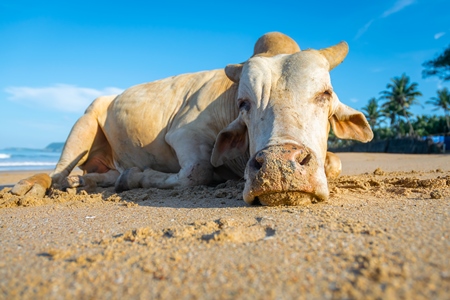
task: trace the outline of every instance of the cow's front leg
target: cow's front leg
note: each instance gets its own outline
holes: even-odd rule
[[[213,168],[209,161],[199,161],[184,165],[178,173],[167,173],[156,171],[152,169],[147,169],[143,171],[135,167],[127,170],[122,173],[116,182],[115,186],[116,192],[120,192],[137,188],[171,188],[189,186],[204,185],[210,183],[213,177]]]
[[[98,186],[102,187],[106,187],[113,186],[117,180],[119,176],[119,172],[115,170],[110,170],[105,173],[90,173],[82,175],[72,175],[67,177],[61,181],[59,188],[63,189],[70,188],[76,188],[79,190],[84,190],[89,192],[93,192]]]
[[[178,161],[181,168],[178,173],[166,173],[154,170],[150,168],[142,171],[137,168],[131,168],[122,173],[116,183],[115,187],[118,192],[140,187],[147,188],[155,187],[158,188],[171,188],[187,186],[192,186],[208,184],[212,181],[214,173],[210,160],[214,140],[210,140],[202,134],[204,133],[183,128],[179,128],[171,132],[166,135],[166,142],[175,150]]]

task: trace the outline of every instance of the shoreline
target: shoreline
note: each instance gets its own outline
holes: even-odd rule
[[[439,169],[445,171],[450,171],[450,153],[444,154],[404,154],[382,153],[354,152],[340,152],[336,153],[342,162],[342,171],[341,175],[355,175],[373,172],[377,168],[383,164],[383,171],[390,172],[401,171],[406,172],[419,169],[427,171],[434,171]],[[6,187],[13,187],[18,181],[39,173],[51,173],[54,169],[41,169],[39,170],[22,170],[0,171],[0,190]],[[81,175],[82,171],[77,168],[71,174]]]

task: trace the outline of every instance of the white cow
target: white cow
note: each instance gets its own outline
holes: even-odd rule
[[[206,184],[244,176],[246,181],[243,198],[246,202],[273,205],[285,204],[294,205],[305,202],[326,200],[329,194],[326,175],[332,177],[340,174],[340,159],[326,151],[330,123],[337,137],[365,142],[372,140],[373,134],[363,114],[341,103],[332,88],[329,71],[342,62],[347,54],[348,47],[345,41],[326,49],[302,51],[292,39],[280,33],[267,33],[256,42],[253,56],[243,64],[229,65],[224,69],[181,75],[131,87],[119,95],[97,98],[75,124],[67,140],[60,159],[51,175],[39,174],[21,181],[13,188],[12,193],[19,195],[28,194],[43,196],[52,185],[57,188],[76,187],[88,189],[98,186],[115,186],[117,192],[140,187],[171,188]],[[84,176],[70,176],[70,172],[78,165],[84,171]]]

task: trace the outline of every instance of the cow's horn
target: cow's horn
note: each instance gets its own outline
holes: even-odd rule
[[[320,53],[325,56],[325,57],[328,61],[330,65],[330,70],[331,70],[341,63],[345,58],[348,53],[349,49],[349,48],[348,44],[344,41],[341,42],[333,46],[323,49],[319,50]]]

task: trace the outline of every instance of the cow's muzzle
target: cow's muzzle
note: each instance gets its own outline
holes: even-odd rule
[[[323,162],[320,163],[310,149],[302,146],[291,144],[270,146],[258,152],[249,160],[245,173],[246,184],[244,190],[244,200],[250,204],[259,204],[272,206],[277,205],[298,205],[326,200],[329,194],[327,183],[323,167]]]

